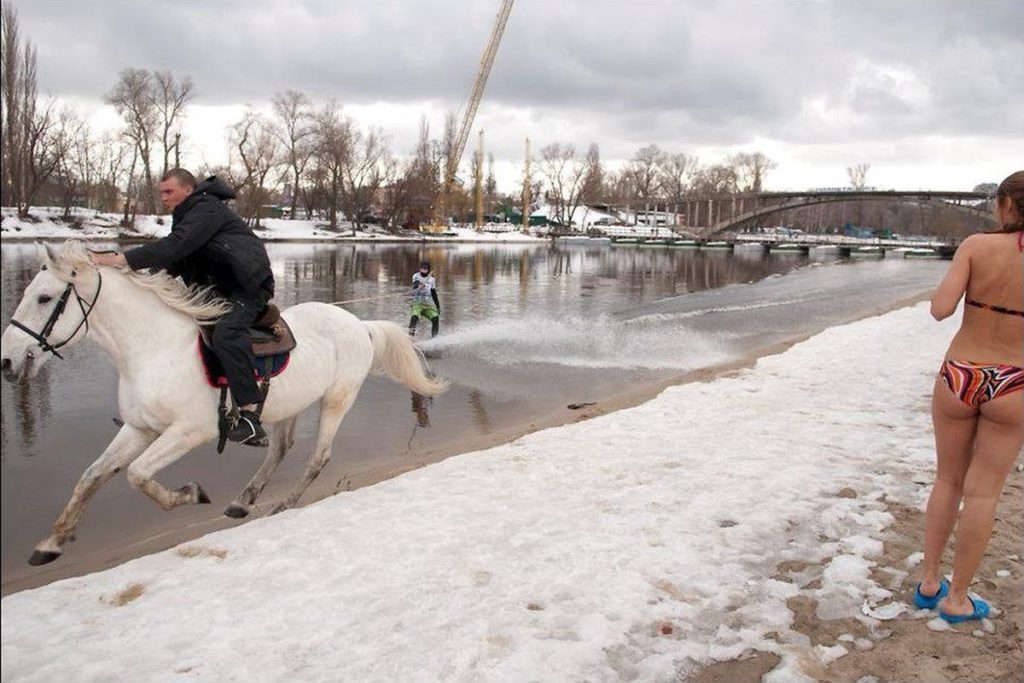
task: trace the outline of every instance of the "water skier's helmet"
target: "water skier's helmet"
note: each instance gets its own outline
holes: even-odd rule
[[[425,271],[429,272],[431,268],[431,265],[429,261],[421,261],[419,265],[419,270],[422,271],[426,270]]]

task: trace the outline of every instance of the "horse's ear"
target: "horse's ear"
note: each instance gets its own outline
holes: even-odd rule
[[[43,269],[52,269],[54,265],[59,257],[59,255],[51,245],[43,242],[36,242],[36,247],[38,256],[42,264]]]

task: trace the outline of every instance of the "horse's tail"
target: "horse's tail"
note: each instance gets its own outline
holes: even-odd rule
[[[448,389],[448,380],[432,377],[425,372],[422,354],[416,347],[403,327],[391,321],[364,321],[371,338],[374,352],[372,371],[377,374],[385,374],[414,392],[427,396],[437,395]]]

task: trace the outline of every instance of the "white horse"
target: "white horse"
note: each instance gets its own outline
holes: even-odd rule
[[[152,274],[93,266],[82,243],[69,240],[61,251],[47,245],[39,249],[44,265],[28,287],[0,341],[0,366],[6,379],[20,381],[30,380],[60,347],[76,343],[88,335],[106,351],[119,372],[118,405],[123,426],[99,458],[86,469],[48,537],[37,545],[29,563],[37,566],[57,559],[73,535],[88,501],[104,483],[124,468],[130,484],[168,510],[184,504],[209,503],[208,497],[196,481],[171,491],[156,481],[153,476],[192,449],[217,437],[219,391],[207,385],[197,348],[199,323],[214,320],[226,311],[226,304],[161,273]],[[361,321],[348,312],[327,304],[311,302],[293,306],[282,313],[298,342],[285,372],[274,379],[261,415],[271,429],[269,451],[263,464],[224,514],[244,518],[293,443],[296,415],[320,399],[319,434],[301,479],[274,512],[294,506],[328,461],[334,436],[369,372],[385,374],[413,391],[427,396],[441,393],[448,384],[425,374],[420,354],[401,326],[389,321]]]

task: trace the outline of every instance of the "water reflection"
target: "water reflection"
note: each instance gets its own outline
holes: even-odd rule
[[[19,453],[27,458],[35,455],[34,446],[37,429],[48,424],[51,411],[49,366],[43,366],[39,371],[37,375],[31,382],[27,381],[16,383],[11,389],[15,395],[15,403],[18,419],[18,429],[22,449]],[[5,428],[4,440],[6,443],[6,430]]]
[[[471,409],[474,423],[479,429],[481,433],[486,434],[492,432],[492,425],[490,416],[482,394],[478,389],[474,389],[469,392],[468,404]]]
[[[277,301],[282,308],[304,301],[353,301],[345,307],[360,318],[393,320],[405,324],[408,319],[408,283],[423,259],[431,261],[442,300],[442,335],[464,325],[491,319],[513,321],[538,316],[558,319],[574,314],[590,321],[603,314],[650,301],[739,282],[749,282],[792,269],[807,259],[777,258],[759,252],[739,254],[658,248],[611,248],[607,246],[541,244],[519,245],[459,245],[291,244],[275,243],[267,245],[277,283]],[[34,456],[39,432],[64,418],[52,414],[51,400],[52,384],[51,363],[30,383],[4,386],[1,419],[4,452],[13,436],[18,456]],[[95,346],[83,345],[72,350],[73,359],[59,369],[62,411],[78,413],[90,420],[97,384],[113,383],[113,370]],[[7,244],[2,247],[2,323],[5,328],[23,291],[40,266],[34,244]],[[484,433],[493,428],[484,394],[474,390],[466,399],[468,420]],[[412,396],[418,427],[430,425],[429,402]]]
[[[415,392],[411,392],[411,401],[412,411],[416,416],[416,425],[421,428],[426,428],[430,426],[429,406],[432,404],[432,398],[424,396]]]

